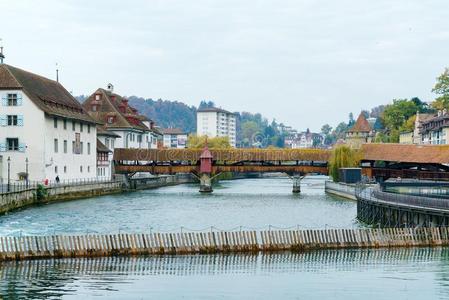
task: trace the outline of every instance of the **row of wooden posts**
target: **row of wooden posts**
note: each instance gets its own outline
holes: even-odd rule
[[[398,228],[298,230],[241,231],[223,232],[225,231],[206,232],[162,233],[132,234],[86,235],[70,236],[66,235],[44,236],[0,237],[0,260],[15,260],[45,258],[88,257],[130,255],[147,255],[215,253],[274,251],[286,250],[299,251],[315,249],[370,248],[385,247],[440,246],[449,245],[449,227],[433,227],[429,228]]]

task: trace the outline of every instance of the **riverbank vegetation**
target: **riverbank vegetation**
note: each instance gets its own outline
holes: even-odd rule
[[[359,150],[352,149],[345,145],[335,147],[332,151],[331,156],[329,162],[329,174],[334,182],[339,182],[340,178],[339,169],[347,167],[356,167],[360,166],[361,154]]]

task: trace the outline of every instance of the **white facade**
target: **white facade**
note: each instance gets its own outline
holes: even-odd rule
[[[197,135],[201,136],[206,135],[209,137],[228,137],[230,142],[231,146],[236,147],[236,120],[235,115],[229,112],[219,109],[210,108],[212,109],[198,110],[197,113]]]
[[[169,148],[174,148],[181,149],[186,148],[188,136],[184,133],[180,134],[165,134],[164,132],[163,139],[163,143],[164,147]]]
[[[53,181],[58,174],[60,180],[96,178],[96,128],[94,124],[82,123],[77,120],[66,119],[61,117],[56,118],[45,113],[21,90],[1,90],[0,94],[2,101],[0,108],[0,178],[4,183],[8,177],[8,158],[10,158],[10,178],[12,182],[25,178],[26,170],[26,162],[28,158],[28,168],[29,180],[36,181],[42,181],[46,179]],[[17,105],[9,105],[8,99],[17,94]],[[13,120],[17,115],[17,122]]]

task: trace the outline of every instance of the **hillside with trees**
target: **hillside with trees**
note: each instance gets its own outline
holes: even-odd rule
[[[436,82],[431,91],[436,94],[437,97],[429,103],[423,101],[419,98],[415,97],[408,99],[393,99],[391,104],[384,105],[380,105],[371,109],[370,111],[364,110],[365,117],[370,118],[376,118],[379,125],[375,142],[394,143],[399,142],[399,136],[401,132],[409,132],[414,130],[415,121],[417,112],[422,113],[432,113],[436,114],[438,110],[449,110],[449,70],[447,67],[442,74],[436,78]],[[354,116],[350,112],[348,121],[339,123],[334,129],[328,124],[323,125],[321,131],[326,137],[325,143],[329,145],[334,144],[338,139],[343,139],[346,133],[354,123]]]

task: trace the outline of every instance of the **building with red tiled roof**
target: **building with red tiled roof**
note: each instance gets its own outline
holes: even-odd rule
[[[375,135],[375,131],[370,124],[366,118],[363,112],[361,112],[356,121],[354,125],[347,131],[346,138],[346,144],[353,148],[360,148],[362,144],[369,143],[373,143]]]
[[[83,104],[84,109],[88,112],[90,116],[98,122],[102,124],[102,127],[105,131],[112,132],[120,137],[116,141],[115,148],[140,148],[142,149],[157,148],[157,140],[159,136],[154,128],[154,122],[144,116],[140,115],[136,109],[128,104],[128,100],[124,97],[118,94],[114,93],[112,84],[109,84],[107,89],[99,88],[90,96],[86,100]]]
[[[75,179],[95,178],[96,154],[96,132],[97,122],[87,113],[76,99],[58,82],[16,67],[0,63],[0,96],[1,100],[0,111],[0,181],[12,181],[29,179],[34,181],[53,180],[58,176],[61,181]],[[10,172],[7,171],[9,164]]]

